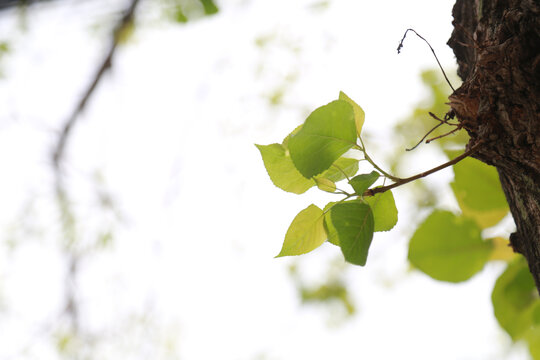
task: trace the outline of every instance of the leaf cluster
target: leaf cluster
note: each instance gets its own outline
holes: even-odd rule
[[[356,151],[372,164],[360,137],[365,118],[365,114],[361,107],[341,91],[338,99],[313,111],[302,124],[290,133],[281,144],[257,145],[270,178],[275,185],[285,191],[300,194],[315,186],[323,191],[343,196],[341,200],[329,203],[322,209],[313,204],[299,212],[292,222],[285,236],[283,246],[277,257],[305,254],[317,248],[326,241],[340,247],[346,261],[361,266],[365,265],[374,232],[391,230],[397,222],[397,211],[392,193],[388,191],[371,197],[364,196],[366,191],[379,180],[388,176],[373,162],[375,169],[381,170],[356,175],[359,169],[357,157],[351,157],[351,151]],[[335,184],[345,179],[351,189],[342,190]]]

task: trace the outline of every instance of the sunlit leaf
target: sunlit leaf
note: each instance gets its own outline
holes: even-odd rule
[[[330,211],[332,231],[335,231],[339,240],[339,244],[346,261],[353,264],[364,266],[366,262],[370,245],[372,240],[374,223],[372,211],[367,204],[356,201],[337,203]]]
[[[301,175],[295,167],[289,155],[281,144],[271,144],[269,145],[256,145],[260,152],[267,172],[274,185],[282,189],[283,190],[297,194],[303,193],[316,184],[312,179],[308,179]]]
[[[337,231],[335,227],[332,222],[331,215],[330,211],[332,207],[339,203],[337,202],[328,202],[330,203],[326,204],[323,210],[324,216],[324,225],[327,235],[327,241],[333,244],[334,245],[339,246],[339,240]]]
[[[320,176],[330,180],[334,182],[337,182],[346,178],[354,176],[358,170],[358,160],[354,159],[346,158],[342,157],[332,164],[332,165],[327,171],[323,172]]]
[[[319,177],[321,178],[314,178],[316,183],[317,187],[321,190],[332,193],[336,191],[336,186],[334,182],[330,180],[323,177]]]
[[[315,249],[325,242],[327,236],[323,224],[323,211],[318,207],[312,204],[305,209],[299,212],[292,222],[287,231],[282,249],[276,257],[296,255],[307,253]]]
[[[283,190],[297,194],[301,194],[317,184],[313,179],[308,179],[301,175],[295,167],[285,146],[280,144],[260,145],[255,144],[262,156],[265,167],[270,178],[275,185]],[[353,176],[358,170],[358,160],[347,158],[339,158],[329,169],[316,178],[323,178],[328,180],[321,180],[329,185],[329,181],[334,183],[344,179],[348,176]]]
[[[509,210],[507,207],[498,209],[488,210],[481,210],[483,211],[473,209],[467,206],[458,195],[454,193],[459,206],[461,210],[464,215],[475,220],[479,226],[483,229],[493,226],[497,224],[507,215]],[[453,187],[453,184],[450,185]]]
[[[342,100],[337,100],[317,109],[309,115],[299,132],[291,137],[288,142],[288,146],[293,163],[298,170],[304,177],[309,178],[319,174],[328,169],[335,161],[355,144],[356,140],[356,129],[354,119],[354,113],[350,104]]]
[[[299,125],[290,133],[283,139],[282,144],[285,149],[288,150],[288,143],[291,137],[298,133],[301,129],[303,125],[302,123],[301,125]]]
[[[478,160],[468,157],[454,165],[455,180],[451,184],[453,190],[459,205],[464,215],[471,217],[483,228],[492,226],[498,223],[508,212],[508,205],[499,180],[497,170],[493,167],[483,163]]]
[[[525,336],[532,327],[538,328],[540,325],[534,322],[535,316],[540,310],[540,302],[533,278],[529,271],[526,261],[523,257],[520,257],[512,262],[498,279],[495,284],[492,294],[492,301],[495,316],[502,328],[511,336],[513,340],[517,340]]]
[[[537,325],[532,327],[525,335],[525,339],[528,343],[529,351],[531,355],[534,360],[540,360],[540,327],[537,323]],[[537,305],[537,309],[539,309],[540,311],[540,309]]]
[[[376,194],[373,196],[364,198],[364,201],[368,203],[372,210],[374,218],[374,231],[389,231],[395,226],[398,220],[398,212],[392,192],[388,190],[388,191]]]
[[[361,174],[356,176],[349,181],[349,183],[353,188],[354,189],[356,194],[361,195],[378,179],[380,175],[377,172],[373,171],[371,173],[367,174]]]
[[[496,237],[491,239],[487,239],[493,244],[493,250],[490,257],[490,260],[499,260],[508,261],[513,259],[518,255],[515,253],[510,245],[509,240],[501,237]]]
[[[456,216],[450,212],[436,210],[417,228],[410,242],[408,258],[413,265],[434,279],[452,282],[458,282],[467,280],[483,268],[492,251],[492,244],[483,240],[480,233],[480,229],[474,221],[463,217]]]
[[[362,108],[355,102],[344,93],[345,92],[340,91],[339,95],[339,99],[342,100],[346,101],[353,107],[354,115],[355,122],[358,136],[362,133],[361,132],[365,119],[365,114]]]

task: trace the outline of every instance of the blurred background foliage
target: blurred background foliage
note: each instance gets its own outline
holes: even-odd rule
[[[465,130],[458,131],[453,134],[435,140],[429,144],[425,144],[425,140],[418,146],[418,142],[430,132],[426,139],[441,136],[455,128],[443,124],[433,131],[431,130],[439,123],[429,115],[430,111],[442,120],[450,108],[447,103],[451,90],[440,69],[436,68],[422,71],[420,76],[424,87],[424,98],[420,100],[408,116],[397,122],[393,129],[393,143],[398,145],[393,147],[393,152],[386,158],[392,173],[401,176],[409,176],[408,169],[410,165],[409,159],[415,153],[428,151],[441,154],[446,149],[463,149],[469,138]],[[412,194],[411,199],[417,207],[430,209],[440,204],[440,191],[428,183],[423,179],[419,179],[408,186]],[[446,69],[447,74],[454,88],[458,88],[461,82],[455,71]],[[404,149],[410,149],[417,145],[415,149],[408,152]]]
[[[127,311],[117,314],[113,325],[103,324],[96,327],[88,317],[88,295],[81,284],[82,270],[106,258],[113,247],[118,229],[126,224],[126,220],[100,169],[85,177],[86,188],[74,187],[59,174],[60,178],[51,194],[28,194],[28,198],[2,235],[2,260],[0,264],[4,271],[0,273],[0,318],[3,324],[1,329],[18,329],[22,326],[27,326],[27,332],[22,335],[15,353],[7,352],[7,357],[0,356],[1,360],[26,358],[103,359],[132,358],[137,359],[177,359],[179,329],[175,322],[162,319],[150,302],[140,311]],[[138,25],[135,20],[121,26],[120,32],[111,31],[128,8],[139,1],[117,2],[97,1],[43,0],[0,0],[0,15],[16,18],[19,32],[0,34],[0,79],[11,75],[5,73],[4,60],[11,54],[13,42],[20,46],[26,41],[25,34],[32,26],[29,15],[38,13],[50,5],[65,7],[65,11],[90,11],[86,19],[89,23],[87,30],[94,35],[121,45],[129,44]],[[44,272],[64,278],[63,284],[58,288],[46,289],[47,292],[59,291],[61,300],[50,314],[35,314],[30,324],[17,313],[22,309],[11,307],[8,299],[11,295],[4,292],[5,280],[9,281],[15,271],[17,253],[31,250],[33,245],[38,245],[47,256],[54,248],[61,254],[52,268]],[[150,12],[141,17],[160,23],[165,21],[183,25],[217,13],[219,9],[213,0],[153,0],[141,1]],[[30,266],[25,271],[31,278],[33,273],[41,271]],[[0,347],[8,344],[2,345],[2,330],[0,330]],[[84,192],[83,200],[79,197]]]
[[[206,16],[215,14],[218,12],[218,8],[213,0],[160,0],[163,4],[163,10],[166,17],[173,21],[180,23],[186,23],[200,18]]]
[[[422,83],[424,84],[426,95],[412,111],[410,115],[398,122],[395,126],[396,142],[405,144],[409,142],[408,148],[412,148],[415,144],[413,139],[420,139],[439,123],[429,115],[430,112],[442,119],[449,110],[448,100],[451,90],[440,69],[424,70],[421,74]],[[440,138],[436,142],[442,149],[462,149],[464,144],[466,144],[469,138],[466,131],[459,131],[451,135]],[[430,134],[429,138],[438,137],[454,129],[452,126],[443,125]],[[461,82],[454,71],[447,71],[450,75],[450,80],[454,88],[458,88]],[[393,166],[394,167],[398,166],[399,161],[395,160]]]

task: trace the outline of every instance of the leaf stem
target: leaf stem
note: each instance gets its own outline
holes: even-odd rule
[[[331,165],[338,169],[347,180],[347,181],[351,181],[350,180],[349,176],[345,173],[345,171],[338,166],[334,164]]]
[[[425,134],[417,144],[411,148],[407,148],[404,150],[408,151],[411,151],[417,148],[424,140],[430,134],[440,126],[444,124],[441,122],[435,126]]]
[[[329,211],[336,205],[341,203],[352,197],[356,196],[356,194],[349,194],[345,193],[347,196],[329,207],[326,211],[323,212],[323,216]]]
[[[407,178],[397,180],[396,182],[390,185],[366,190],[363,194],[363,196],[372,196],[378,193],[382,193],[389,190],[427,176],[438,171],[455,164],[474,153],[484,141],[480,141],[468,150],[457,157],[447,162],[429,170]]]
[[[366,160],[377,170],[386,177],[396,182],[401,181],[402,179],[398,177],[392,175],[380,168],[371,158],[368,154],[366,150],[365,146],[361,138],[362,137],[359,137],[360,143],[361,141],[361,146],[356,145],[358,149],[362,151]]]
[[[347,192],[341,189],[337,188],[335,189],[338,191],[333,194],[343,195],[347,196],[347,198],[354,196],[354,194],[350,194]]]

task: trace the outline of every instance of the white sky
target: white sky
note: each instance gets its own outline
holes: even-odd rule
[[[372,149],[405,145],[387,144],[392,124],[405,116],[425,94],[420,85],[419,71],[436,66],[430,51],[421,40],[410,36],[400,56],[395,51],[405,29],[411,26],[431,42],[446,69],[453,67],[452,52],[445,44],[451,33],[451,1],[358,1],[332,0],[326,10],[313,10],[314,1],[221,1],[219,15],[182,26],[154,19],[149,4],[141,9],[141,22],[133,40],[117,52],[112,71],[102,82],[69,143],[67,167],[82,223],[83,241],[91,241],[103,220],[93,201],[92,175],[99,170],[124,219],[116,228],[113,246],[84,259],[78,283],[85,325],[92,330],[132,345],[121,358],[145,358],[143,351],[136,351],[138,338],[108,333],[118,322],[132,314],[150,313],[158,341],[173,340],[179,359],[209,359],[527,359],[524,349],[510,347],[510,342],[494,321],[490,299],[491,288],[502,267],[492,264],[466,284],[439,284],[416,272],[408,272],[406,245],[416,215],[407,213],[405,190],[395,192],[401,220],[393,232],[375,235],[367,268],[348,267],[345,276],[360,313],[338,326],[327,326],[328,314],[320,308],[301,305],[286,266],[298,260],[307,278],[317,277],[340,249],[327,245],[301,259],[274,259],[292,217],[312,202],[322,203],[329,198],[312,191],[299,197],[272,187],[254,143],[278,142],[313,109],[334,100],[342,89],[367,111],[365,130],[373,135]],[[21,33],[8,13],[0,16],[0,39],[12,40],[13,54],[1,65],[6,75],[0,82],[0,163],[3,170],[0,215],[1,232],[8,235],[14,224],[29,223],[39,231],[35,240],[25,239],[14,251],[5,246],[0,251],[0,304],[6,312],[0,326],[0,359],[16,356],[24,345],[41,359],[57,358],[39,331],[62,307],[64,264],[58,248],[56,210],[52,201],[52,180],[49,156],[55,133],[79,97],[102,54],[108,31],[101,26],[108,19],[103,11],[86,12],[87,2],[68,6],[49,5],[28,14],[28,32]],[[429,168],[441,159],[416,152],[411,159],[413,168]],[[268,96],[283,87],[283,104],[269,106]],[[116,351],[107,348],[100,353],[102,357],[118,358]],[[263,36],[270,40],[260,49],[254,42]],[[167,358],[164,350],[145,357]],[[449,172],[434,178],[448,180]]]

